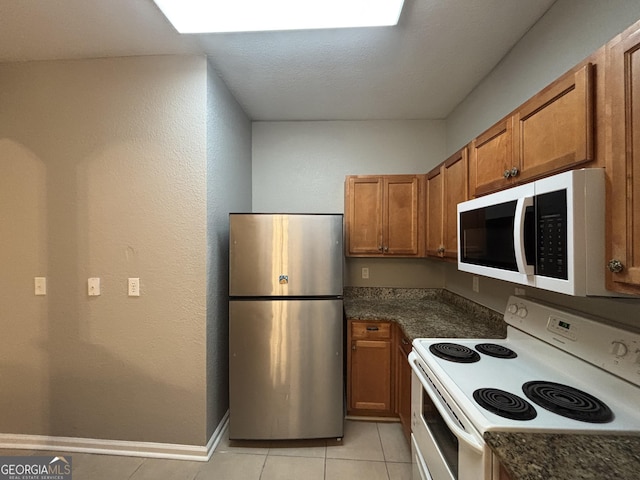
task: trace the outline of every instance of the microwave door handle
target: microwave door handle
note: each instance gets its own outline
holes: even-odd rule
[[[522,197],[517,200],[514,222],[514,249],[516,262],[519,273],[527,275],[534,275],[534,266],[527,264],[525,253],[525,240],[524,236],[525,220],[525,216],[526,208],[533,206],[533,197]]]
[[[484,449],[484,442],[479,440],[475,437],[464,430],[451,418],[452,413],[442,406],[440,401],[433,401],[434,404],[445,422],[451,431],[458,439],[466,444],[479,453],[483,453]],[[412,352],[408,355],[408,360],[413,371],[419,379],[422,386],[427,392],[429,396],[433,399],[439,398],[439,396],[433,389],[431,382],[425,376],[418,365],[416,353]]]

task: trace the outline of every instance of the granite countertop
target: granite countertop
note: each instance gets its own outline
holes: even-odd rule
[[[344,287],[344,305],[346,317],[350,319],[373,321],[377,320],[394,321],[400,325],[405,335],[411,339],[420,338],[506,338],[506,325],[501,314],[445,290],[435,289],[419,289],[364,287]]]
[[[628,480],[637,480],[640,476],[640,436],[610,435],[564,434],[525,433],[515,432],[491,432],[484,433],[485,439],[514,480],[601,480],[605,479]]]

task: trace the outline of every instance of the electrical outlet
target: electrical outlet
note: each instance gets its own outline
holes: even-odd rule
[[[128,278],[128,296],[140,296],[140,289],[139,278]]]
[[[479,293],[479,277],[477,276],[473,276],[472,284],[472,288],[474,292]]]
[[[101,295],[100,284],[100,278],[89,278],[88,281],[88,295],[91,296],[97,296]]]
[[[361,278],[364,279],[369,279],[369,268],[367,267],[362,267],[361,272]]]

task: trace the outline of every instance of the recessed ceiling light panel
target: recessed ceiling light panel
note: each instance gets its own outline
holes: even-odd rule
[[[180,33],[202,33],[313,29],[332,28],[344,28],[397,25],[404,0],[154,0],[163,13]]]

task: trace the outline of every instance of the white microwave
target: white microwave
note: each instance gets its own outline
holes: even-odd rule
[[[605,178],[603,169],[594,168],[570,171],[458,204],[458,268],[462,271],[561,293],[578,296],[596,295],[603,296],[617,295],[605,289]]]

